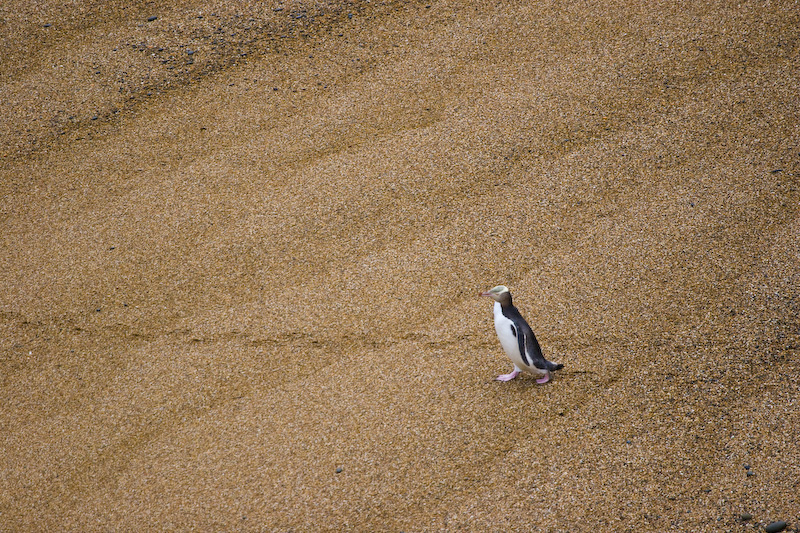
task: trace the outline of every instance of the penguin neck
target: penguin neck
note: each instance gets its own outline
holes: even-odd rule
[[[499,300],[497,300],[501,307],[506,309],[513,308],[512,297],[509,291],[501,294]]]

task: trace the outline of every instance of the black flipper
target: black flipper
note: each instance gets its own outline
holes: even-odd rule
[[[525,334],[523,328],[518,328],[514,322],[511,326],[513,333],[517,339],[520,353],[522,359],[526,366],[530,366],[530,362],[527,355],[525,345]]]

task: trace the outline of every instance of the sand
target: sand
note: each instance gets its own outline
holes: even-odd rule
[[[800,532],[800,333],[800,57],[800,10],[795,2],[448,2],[30,2],[8,0],[0,12],[0,531],[750,531],[781,519]],[[546,386],[527,376],[506,384],[492,379],[511,368],[494,335],[490,302],[477,291],[508,284],[549,359],[566,365]]]

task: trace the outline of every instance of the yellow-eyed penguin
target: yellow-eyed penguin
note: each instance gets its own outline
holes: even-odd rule
[[[504,350],[514,364],[514,370],[509,374],[501,375],[494,379],[501,381],[509,381],[517,377],[523,370],[529,372],[538,378],[536,383],[543,384],[550,380],[550,372],[563,368],[563,364],[556,364],[545,359],[537,340],[532,330],[513,303],[511,293],[506,286],[500,285],[480,294],[494,299],[494,322],[497,335]]]

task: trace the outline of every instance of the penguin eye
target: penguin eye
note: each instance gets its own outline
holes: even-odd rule
[[[515,327],[512,325],[510,325],[510,328],[512,333],[515,338],[517,337],[517,333]]]

